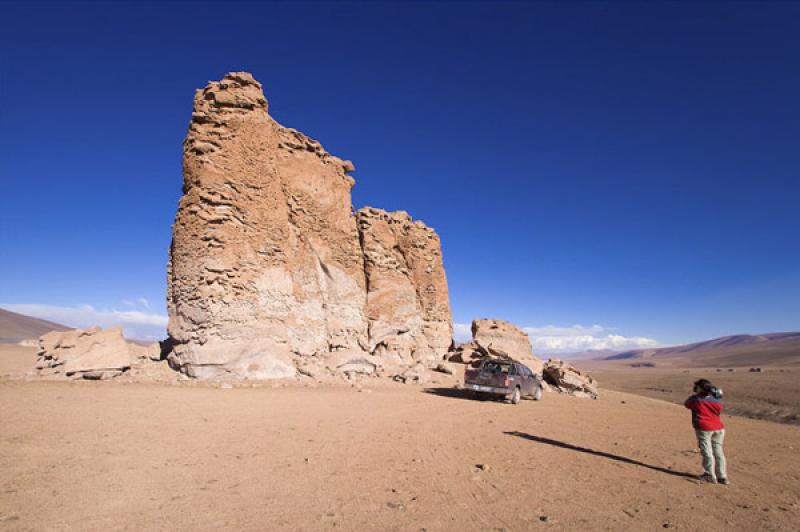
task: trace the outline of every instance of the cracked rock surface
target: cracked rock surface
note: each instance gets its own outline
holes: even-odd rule
[[[225,376],[255,379],[294,377],[299,366],[304,374],[336,373],[338,368],[368,372],[387,363],[408,367],[420,361],[431,364],[444,355],[451,342],[450,307],[439,239],[434,231],[404,213],[388,213],[375,209],[363,209],[354,215],[351,197],[353,164],[328,153],[319,142],[280,124],[270,117],[261,84],[248,73],[236,72],[197,91],[183,156],[183,191],[175,221],[167,275],[170,348],[169,363],[190,376],[206,378]],[[334,353],[338,362],[346,352],[357,362],[328,363]]]

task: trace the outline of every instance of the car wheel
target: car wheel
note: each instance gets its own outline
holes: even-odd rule
[[[516,405],[520,402],[521,396],[521,392],[519,388],[520,387],[515,387],[511,395],[510,399],[511,403]]]
[[[486,400],[486,396],[483,392],[477,391],[475,391],[474,394],[474,398],[477,400],[482,401]]]
[[[536,402],[537,401],[541,400],[542,396],[542,390],[541,386],[538,386],[535,391],[533,395],[533,398]]]

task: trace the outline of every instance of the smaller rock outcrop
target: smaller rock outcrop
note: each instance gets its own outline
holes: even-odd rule
[[[494,319],[479,319],[472,322],[472,340],[458,347],[450,357],[450,361],[473,365],[485,357],[494,357],[511,359],[522,363],[529,367],[535,374],[541,376],[542,372],[542,361],[534,356],[530,341],[526,333],[516,326],[507,321]]]
[[[440,239],[436,232],[419,220],[415,221],[404,211],[390,212],[366,206],[355,213],[363,252],[367,291],[366,309],[369,337],[369,351],[388,363],[411,367],[420,362],[432,367],[445,356],[452,343],[452,330],[447,281],[443,264]]]
[[[40,337],[38,357],[36,368],[40,376],[48,376],[72,378],[81,378],[97,380],[114,378],[133,368],[140,368],[144,365],[160,359],[160,347],[157,342],[146,346],[139,345],[125,341],[121,327],[113,327],[105,330],[96,327],[85,330],[77,329],[50,332]]]
[[[585,397],[597,399],[599,395],[597,382],[590,376],[565,361],[551,359],[544,363],[543,372],[543,376],[544,382],[550,385],[550,389],[563,393],[567,393],[577,397]]]

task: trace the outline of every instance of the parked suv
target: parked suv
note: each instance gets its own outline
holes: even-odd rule
[[[475,393],[476,398],[484,398],[488,396],[502,396],[509,399],[512,404],[518,404],[523,396],[541,400],[542,389],[540,380],[528,367],[521,363],[510,360],[486,359],[482,360],[478,369],[468,369],[465,373],[465,383],[464,388]]]

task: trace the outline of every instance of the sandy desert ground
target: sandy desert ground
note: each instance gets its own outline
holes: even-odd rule
[[[232,388],[105,382],[30,382],[0,378],[0,530],[195,530],[218,529],[267,530],[658,530],[798,530],[800,524],[800,431],[798,427],[736,417],[727,417],[731,486],[709,485],[692,480],[700,466],[687,411],[680,406],[639,396],[606,390],[598,402],[548,393],[541,402],[525,401],[519,405],[469,400],[453,389],[384,384],[361,389],[345,386],[317,388],[291,387]]]
[[[0,344],[0,378],[16,374],[21,374],[29,371],[35,366],[37,348],[33,347],[8,344]]]
[[[588,370],[599,381],[602,388],[632,393],[681,404],[691,393],[692,382],[700,378],[707,378],[725,391],[725,407],[728,413],[753,418],[800,425],[800,369],[796,365],[784,367],[764,366],[761,373],[750,372],[748,367],[728,368],[712,368],[648,367],[632,368],[623,363],[584,361],[579,366]]]

